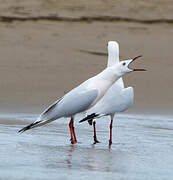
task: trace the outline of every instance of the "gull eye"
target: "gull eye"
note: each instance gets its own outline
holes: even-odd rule
[[[123,65],[124,66],[127,64],[124,62]]]

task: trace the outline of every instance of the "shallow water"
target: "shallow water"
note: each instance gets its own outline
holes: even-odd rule
[[[52,179],[50,180],[59,179],[72,179],[76,180],[80,179],[92,179],[96,177],[100,180],[105,179],[116,180],[130,179],[135,180],[158,179],[172,179],[173,175],[172,167],[173,169],[173,123],[173,119],[166,117],[162,117],[138,115],[139,116],[129,115],[120,115],[114,120],[113,137],[113,143],[110,150],[108,146],[109,132],[109,123],[110,119],[105,117],[97,121],[97,137],[102,142],[93,146],[92,127],[86,123],[80,124],[76,121],[75,127],[79,143],[75,145],[70,145],[68,125],[68,121],[63,119],[52,123],[50,125],[37,128],[22,134],[18,134],[17,131],[27,123],[33,122],[31,121],[37,116],[35,115],[18,114],[20,115],[1,115],[0,124],[0,179],[11,179],[15,180],[22,179]]]

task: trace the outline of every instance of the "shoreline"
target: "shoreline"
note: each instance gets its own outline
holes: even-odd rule
[[[0,113],[0,124],[9,125],[24,125],[34,121],[39,115],[40,114],[22,113],[13,113],[15,114]],[[129,119],[129,122],[132,118],[133,120],[135,119],[140,121],[145,120],[157,121],[156,122],[156,123],[163,120],[169,121],[173,121],[173,114],[166,115],[160,114],[162,115],[154,114],[144,114],[136,113],[138,114],[130,113],[120,113],[115,116],[115,122],[118,118],[120,121],[124,119]],[[55,120],[54,123],[56,122],[57,123],[64,124],[64,123],[63,119],[67,119],[66,120],[65,122],[68,123],[68,118],[64,118],[60,118],[60,120]],[[78,125],[78,120],[82,114],[80,114],[76,116],[75,121]],[[109,119],[109,116],[105,117],[102,119]],[[49,124],[51,124],[50,122]]]

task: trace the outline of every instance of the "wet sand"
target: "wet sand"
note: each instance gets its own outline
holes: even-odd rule
[[[31,122],[37,115],[17,114],[7,120],[4,115],[1,120],[9,121],[9,124],[1,123],[0,130],[0,157],[1,161],[0,168],[0,179],[12,179],[16,180],[23,179],[62,179],[66,180],[71,179],[91,179],[94,177],[101,179],[119,180],[126,179],[137,180],[156,179],[160,180],[165,179],[172,179],[173,174],[172,169],[173,155],[172,151],[173,143],[172,144],[173,130],[172,119],[169,117],[142,117],[134,115],[124,115],[118,116],[114,123],[113,132],[113,143],[111,149],[109,149],[108,144],[109,133],[108,128],[108,118],[103,118],[97,121],[98,139],[102,142],[93,146],[92,127],[84,123],[79,125],[76,121],[76,131],[79,143],[75,145],[70,145],[68,127],[68,121],[60,120],[44,127],[35,129],[22,134],[17,134],[16,132],[27,123]],[[10,124],[11,121],[15,121],[15,124]]]

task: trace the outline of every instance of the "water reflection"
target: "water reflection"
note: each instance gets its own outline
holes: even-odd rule
[[[75,146],[73,145],[68,146],[70,147],[67,154],[67,159],[66,160],[67,166],[70,170],[72,167],[72,159],[73,151],[75,150]]]
[[[86,147],[79,145],[68,145],[70,146],[55,147],[51,149],[49,146],[49,150],[43,151],[47,154],[39,154],[41,155],[42,163],[47,168],[60,169],[64,169],[65,171],[67,167],[69,170],[76,169],[83,171],[89,171],[110,172],[114,172],[118,171],[118,167],[117,166],[121,167],[120,162],[118,164],[118,161],[124,159],[125,155],[123,157],[123,153],[119,152],[115,153],[115,152],[112,153],[109,148],[109,147],[105,149],[100,149],[94,145],[89,146],[91,147]]]
[[[1,144],[0,149],[1,154],[0,155],[1,164],[0,166],[3,173],[0,173],[0,179],[6,179],[7,175],[12,174],[9,179],[23,179],[35,177],[40,177],[34,179],[42,179],[43,175],[47,179],[64,179],[71,175],[70,179],[78,179],[82,176],[86,176],[86,180],[97,176],[100,179],[107,179],[107,175],[111,179],[137,179],[148,179],[146,174],[150,174],[151,179],[157,179],[161,177],[166,179],[173,176],[172,169],[173,156],[172,149],[173,145],[172,140],[173,132],[171,131],[172,127],[172,122],[164,120],[156,124],[155,126],[160,128],[153,128],[153,122],[143,119],[142,122],[135,119],[126,119],[126,118],[120,121],[116,120],[118,125],[115,129],[112,147],[108,147],[108,132],[104,131],[103,128],[106,124],[101,124],[102,127],[98,127],[98,132],[100,143],[95,145],[91,144],[92,138],[92,130],[88,129],[85,125],[77,129],[81,143],[73,145],[68,141],[69,137],[68,128],[67,124],[59,124],[49,127],[43,127],[20,135],[16,133],[19,128],[18,126],[10,125],[1,125],[0,130],[1,134],[0,139]]]

